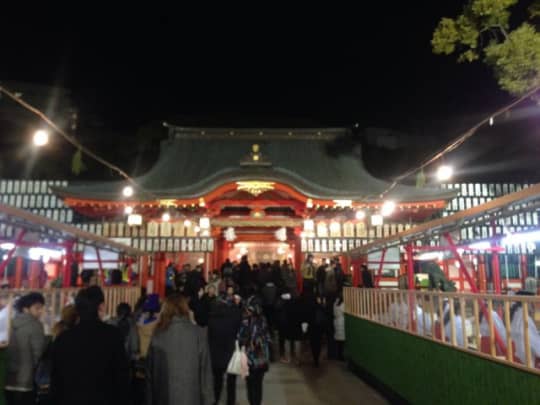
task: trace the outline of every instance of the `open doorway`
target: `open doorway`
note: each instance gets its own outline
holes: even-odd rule
[[[282,261],[293,257],[293,253],[289,245],[289,244],[281,242],[239,242],[234,244],[233,248],[229,252],[229,259],[232,261],[239,261],[243,255],[247,255],[250,263],[265,263],[269,262],[271,263],[276,260]]]

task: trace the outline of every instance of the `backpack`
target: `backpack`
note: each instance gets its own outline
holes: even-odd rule
[[[325,273],[324,284],[324,291],[326,294],[331,293],[336,293],[338,289],[335,271],[333,269]]]
[[[232,266],[225,266],[223,270],[223,277],[231,277],[233,274],[233,270]]]

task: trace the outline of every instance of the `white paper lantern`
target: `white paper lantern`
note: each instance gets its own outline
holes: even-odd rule
[[[235,229],[232,227],[228,227],[224,232],[224,236],[227,241],[230,242],[234,241],[236,238]]]
[[[279,228],[275,233],[275,236],[277,240],[282,241],[282,242],[287,240],[287,231],[285,227],[281,227],[283,228]]]

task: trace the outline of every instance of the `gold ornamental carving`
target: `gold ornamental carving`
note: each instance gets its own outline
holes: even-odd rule
[[[237,184],[237,191],[246,191],[251,194],[257,197],[258,196],[263,193],[274,189],[274,182],[256,181],[238,181]]]

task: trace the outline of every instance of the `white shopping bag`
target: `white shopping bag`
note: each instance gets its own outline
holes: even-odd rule
[[[235,350],[228,364],[227,373],[241,376],[245,378],[249,375],[248,361],[247,356],[245,353],[244,348],[240,349],[238,341],[235,341]]]

